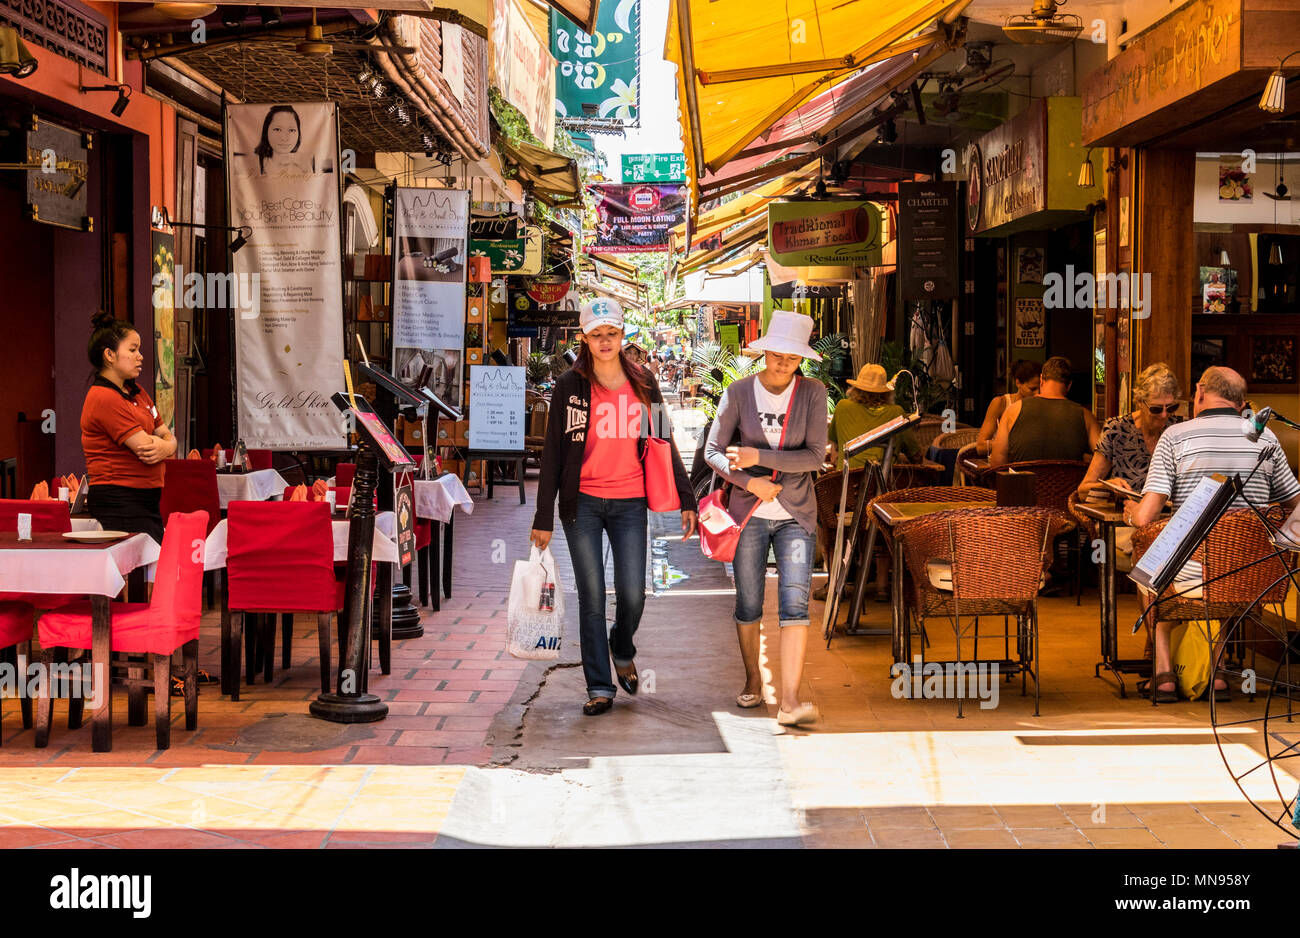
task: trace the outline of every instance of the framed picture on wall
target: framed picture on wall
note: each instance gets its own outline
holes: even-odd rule
[[[1021,247],[1017,252],[1017,282],[1023,284],[1042,284],[1044,275],[1044,252],[1038,248]]]
[[[1297,339],[1290,335],[1252,335],[1251,339],[1250,368],[1248,380],[1251,387],[1257,387],[1261,390],[1268,385],[1294,385],[1299,371],[1297,364]]]

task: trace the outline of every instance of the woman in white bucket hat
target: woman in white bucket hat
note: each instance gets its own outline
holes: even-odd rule
[[[763,683],[758,657],[768,552],[775,551],[778,576],[781,675],[777,719],[783,726],[814,722],[818,715],[815,706],[798,700],[810,618],[808,612],[816,527],[815,475],[822,465],[827,443],[827,392],[821,382],[798,375],[803,358],[820,361],[820,356],[809,344],[813,323],[810,317],[776,310],[763,337],[749,346],[765,354],[765,369],[729,385],[720,399],[705,451],[709,466],[730,485],[729,512],[739,521],[753,513],[741,532],[733,561],[736,600],[734,617],[747,680],[736,704],[746,709],[763,704]],[[727,445],[738,432],[741,445]]]

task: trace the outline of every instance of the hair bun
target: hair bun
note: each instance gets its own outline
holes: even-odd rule
[[[91,326],[96,330],[111,327],[118,319],[110,312],[103,310],[99,310],[91,316]]]

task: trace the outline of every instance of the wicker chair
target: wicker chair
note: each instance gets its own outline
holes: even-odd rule
[[[540,467],[541,452],[544,447],[546,427],[549,418],[550,400],[539,393],[529,392],[525,405],[527,420],[525,440],[526,459],[525,463]]]
[[[942,433],[935,437],[930,445],[939,449],[960,449],[975,442],[979,432],[979,428],[966,427],[947,433]]]
[[[1039,715],[1040,683],[1037,665],[1038,647],[1037,597],[1047,563],[1052,519],[1047,511],[1037,508],[970,508],[934,513],[901,526],[899,532],[912,585],[912,613],[923,632],[926,618],[946,617],[953,630],[957,648],[956,661],[962,661],[962,639],[970,627],[975,629],[974,659],[978,660],[978,625],[980,616],[1003,616],[1006,656],[998,661],[1000,669],[1022,675],[1022,697],[1027,691],[1026,676],[1034,677],[1035,716]],[[1017,656],[1012,660],[1009,647],[1010,631],[1008,619],[1016,617]],[[933,585],[931,571],[949,572],[951,589]],[[963,697],[958,695],[958,717],[963,716]],[[973,625],[962,625],[962,616],[974,617]]]
[[[821,474],[813,485],[817,506],[817,521],[823,549],[823,554],[829,572],[831,553],[834,543],[843,475],[841,470],[832,470]],[[852,512],[866,472],[866,468],[850,469],[846,512]]]
[[[1070,493],[1067,499],[1067,513],[1078,528],[1078,539],[1077,550],[1086,551],[1087,547],[1100,536],[1099,527],[1096,521],[1080,512],[1077,507],[1079,500],[1077,490]],[[1074,564],[1076,605],[1081,605],[1082,579],[1082,562]]]
[[[1260,614],[1260,606],[1285,603],[1296,566],[1295,554],[1289,553],[1269,559],[1275,552],[1267,531],[1250,509],[1233,509],[1224,513],[1192,556],[1202,564],[1204,585],[1199,596],[1191,593],[1181,598],[1169,598],[1176,592],[1172,586],[1166,588],[1159,602],[1158,621],[1217,621],[1221,624],[1242,616],[1250,609],[1254,641],[1250,643],[1251,669],[1255,670],[1258,646],[1265,643],[1287,648],[1288,637],[1273,630]],[[1170,519],[1165,519],[1137,529],[1133,538],[1133,556],[1135,565]],[[1271,524],[1278,525],[1286,518],[1286,511],[1274,505],[1265,514]],[[1238,661],[1242,660],[1246,640],[1244,633],[1233,637]],[[1151,642],[1153,675],[1155,671],[1154,646]],[[1152,603],[1144,601],[1144,616]],[[1221,671],[1216,660],[1214,671]]]

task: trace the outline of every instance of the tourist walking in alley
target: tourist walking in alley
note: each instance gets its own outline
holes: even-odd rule
[[[808,343],[814,323],[809,316],[776,311],[765,335],[749,347],[765,352],[765,369],[728,385],[721,398],[706,447],[708,465],[730,485],[729,512],[739,522],[746,518],[734,554],[735,620],[747,681],[736,702],[742,709],[762,704],[762,680],[759,664],[759,633],[763,609],[767,554],[774,549],[777,566],[781,672],[778,722],[791,726],[817,720],[816,707],[798,700],[809,622],[808,610],[816,529],[815,473],[822,467],[827,443],[827,390],[819,381],[798,375],[803,358],[821,359]],[[740,445],[728,445],[739,428]]]
[[[623,346],[624,323],[621,306],[610,299],[597,299],[584,305],[579,319],[584,339],[575,364],[559,378],[554,389],[542,457],[531,541],[544,550],[551,540],[556,497],[573,566],[578,596],[581,654],[588,695],[583,714],[596,715],[610,711],[616,693],[609,667],[612,652],[618,684],[631,695],[638,692],[634,637],[642,616],[646,583],[647,519],[646,479],[642,460],[648,435],[664,439],[671,447],[674,483],[681,504],[683,541],[695,531],[696,503],[686,471],[672,438],[672,430],[659,388],[648,370],[632,362]],[[616,610],[613,630],[607,634],[605,568],[601,534],[607,534],[613,558]]]

